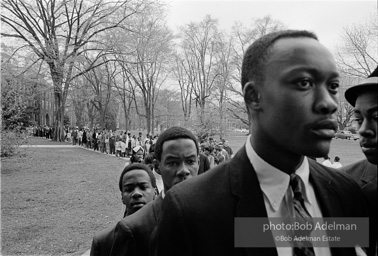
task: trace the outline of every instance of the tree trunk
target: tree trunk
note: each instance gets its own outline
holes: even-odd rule
[[[54,92],[56,93],[54,93],[55,103],[54,101],[55,107],[55,111],[54,116],[55,114],[54,131],[54,135],[53,140],[56,141],[63,141],[64,139],[63,124],[64,124],[63,120],[64,114],[64,106],[62,103],[61,97],[61,93]]]

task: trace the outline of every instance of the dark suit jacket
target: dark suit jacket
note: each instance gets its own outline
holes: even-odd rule
[[[90,256],[103,256],[110,255],[111,248],[114,238],[115,225],[113,224],[112,226],[102,230],[96,233],[92,241],[92,244],[90,252]]]
[[[378,216],[377,207],[377,165],[370,164],[367,160],[363,160],[356,163],[340,168],[340,171],[344,171],[350,175],[351,175],[354,180],[359,184],[362,190],[366,196],[368,200],[370,213],[370,230],[373,232],[370,234],[376,245],[377,237],[377,214]],[[369,248],[369,255],[375,255],[376,251],[376,247],[374,245]]]
[[[218,166],[203,174],[176,185],[168,191],[163,203],[156,235],[157,247],[154,251],[155,255],[164,256],[181,256],[194,255],[198,256],[221,255],[277,256],[276,248],[234,248],[234,217],[267,217],[263,196],[256,173],[250,163],[244,146],[230,161]],[[310,181],[313,186],[324,217],[366,217],[366,202],[361,190],[353,179],[338,171],[332,170],[317,163],[310,159]],[[355,248],[332,248],[332,256],[342,256],[355,255]]]
[[[158,217],[160,213],[161,206],[163,201],[162,194],[160,194],[156,199],[139,210],[135,213],[129,216],[124,218],[118,222],[115,229],[115,233],[114,240],[110,255],[115,256],[131,256],[136,255],[140,256],[144,255],[149,256],[149,242],[151,235],[157,224]]]

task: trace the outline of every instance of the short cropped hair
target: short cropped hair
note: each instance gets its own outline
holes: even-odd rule
[[[144,164],[138,163],[133,163],[128,165],[123,169],[123,170],[120,176],[119,183],[119,188],[122,193],[124,191],[122,190],[123,184],[123,177],[125,174],[126,173],[133,170],[140,169],[145,170],[150,178],[151,183],[152,187],[156,188],[156,179],[151,170],[150,167]]]
[[[308,31],[302,30],[281,30],[283,31],[273,32],[263,36],[255,41],[252,45],[249,46],[243,58],[241,75],[241,79],[242,91],[244,88],[245,84],[252,80],[256,81],[258,83],[263,83],[265,78],[264,75],[265,65],[270,53],[270,49],[277,40],[285,38],[293,38],[306,37],[318,40],[317,36],[313,33]]]
[[[199,154],[199,149],[198,145],[197,140],[193,133],[187,129],[182,127],[172,127],[166,130],[159,136],[155,146],[155,155],[156,159],[160,161],[161,159],[163,147],[164,142],[179,139],[189,139],[193,140],[193,141],[196,146],[197,154]]]

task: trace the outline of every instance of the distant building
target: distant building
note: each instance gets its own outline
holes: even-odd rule
[[[33,119],[34,120],[36,125],[41,126],[47,125],[49,126],[53,126],[54,122],[54,99],[53,88],[51,87],[49,88],[45,88],[38,94],[34,103],[35,104],[34,106],[36,110]]]

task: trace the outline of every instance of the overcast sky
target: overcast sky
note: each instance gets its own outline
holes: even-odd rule
[[[219,28],[227,30],[230,30],[235,21],[239,21],[246,25],[252,24],[252,18],[261,18],[267,15],[279,20],[292,29],[305,29],[316,33],[322,43],[329,48],[333,50],[341,39],[341,35],[344,27],[356,24],[364,23],[373,15],[377,15],[377,0],[331,1],[258,1],[254,0],[236,1],[219,1],[210,0],[206,1],[182,0],[166,0],[169,6],[168,24],[172,29],[176,30],[178,26],[186,24],[192,21],[197,22],[201,21],[208,14],[219,20]]]

